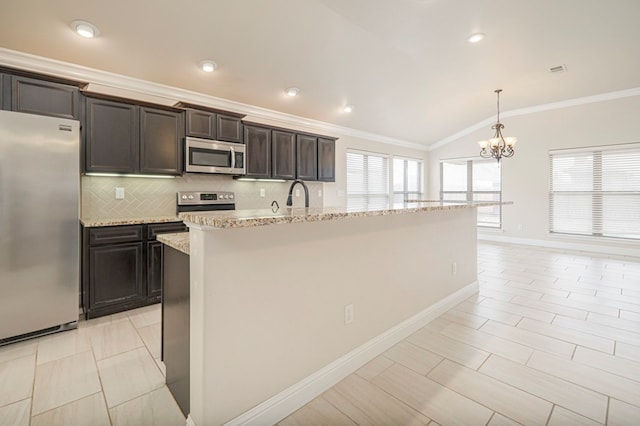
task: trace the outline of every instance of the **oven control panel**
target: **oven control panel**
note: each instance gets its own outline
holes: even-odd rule
[[[186,191],[186,192],[177,192],[177,201],[178,205],[204,205],[227,204],[235,204],[235,194],[232,192],[217,191],[213,192],[203,191]]]

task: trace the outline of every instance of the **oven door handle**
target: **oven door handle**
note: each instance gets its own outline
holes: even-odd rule
[[[235,167],[235,151],[233,147],[230,147],[231,159],[231,169],[234,169]]]

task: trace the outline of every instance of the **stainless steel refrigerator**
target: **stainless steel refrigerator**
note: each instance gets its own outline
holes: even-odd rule
[[[79,196],[80,192],[79,171],[79,121],[5,111],[0,111],[0,345],[34,336],[76,327],[79,314]]]

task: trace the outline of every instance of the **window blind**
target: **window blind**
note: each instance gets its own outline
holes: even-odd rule
[[[389,200],[389,180],[388,157],[378,154],[348,151],[347,154],[347,205],[348,209],[352,210],[376,208],[384,208],[388,206]]]
[[[549,222],[550,232],[601,237],[640,239],[640,144],[631,144],[574,150],[550,151],[550,163]]]

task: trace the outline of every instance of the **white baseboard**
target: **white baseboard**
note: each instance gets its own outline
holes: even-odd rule
[[[341,357],[325,367],[225,424],[225,426],[258,425],[275,424],[325,391],[389,348],[393,346],[472,295],[478,292],[478,281],[474,282],[448,296]],[[190,416],[187,420],[187,426],[196,426]]]
[[[501,235],[497,235],[485,233],[478,233],[478,239],[488,241],[535,246],[541,247],[561,249],[581,251],[610,255],[615,255],[640,257],[640,248],[635,248],[639,246],[636,242],[631,243],[623,242],[627,247],[612,246],[603,244],[598,245],[578,243],[564,240],[534,239],[511,237]]]

